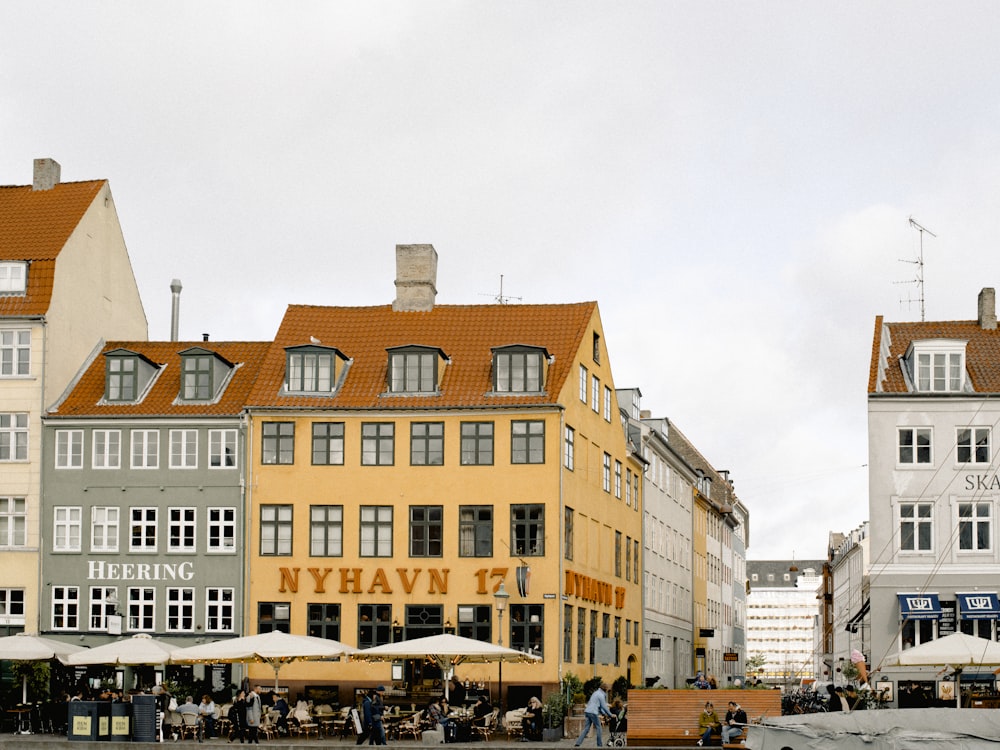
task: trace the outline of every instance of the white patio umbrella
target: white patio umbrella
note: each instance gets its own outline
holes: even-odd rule
[[[961,707],[961,694],[960,685],[961,673],[965,668],[987,666],[1000,666],[1000,643],[958,632],[930,641],[900,652],[898,656],[898,666],[932,666],[953,668],[956,675],[956,707]]]
[[[0,660],[29,661],[44,661],[55,659],[65,662],[66,657],[73,653],[84,649],[80,646],[42,637],[36,634],[26,633],[20,633],[10,636],[0,637]],[[22,702],[27,704],[27,674],[23,678],[22,693]]]
[[[428,659],[437,663],[445,676],[456,666],[463,663],[539,662],[542,658],[536,655],[494,644],[451,634],[438,634],[374,647],[362,650],[352,656],[352,660],[387,661],[406,659]],[[445,679],[445,696],[448,697],[448,681]]]
[[[69,655],[64,661],[67,665],[75,666],[92,665],[138,666],[167,664],[170,660],[170,654],[177,646],[155,639],[143,632],[128,638],[110,642],[94,648],[82,650]]]
[[[279,631],[273,631],[266,633],[216,641],[186,648],[175,649],[171,655],[172,663],[268,663],[275,671],[275,688],[278,687],[279,671],[282,665],[296,661],[311,660],[330,660],[356,653],[358,649],[335,640],[289,634]]]

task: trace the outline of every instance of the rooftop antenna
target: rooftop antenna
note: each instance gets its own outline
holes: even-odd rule
[[[505,296],[503,292],[503,281],[504,277],[502,273],[500,276],[500,290],[498,295],[492,295],[495,303],[503,305],[507,304],[511,301],[521,302],[523,298],[519,296]]]
[[[920,310],[920,318],[921,322],[925,321],[924,267],[923,250],[923,239],[925,233],[936,238],[936,234],[922,225],[911,216],[908,220],[910,226],[918,231],[920,235],[919,248],[919,256],[917,260],[898,259],[901,262],[913,264],[917,266],[917,273],[916,278],[908,282],[896,282],[899,283],[913,283],[918,286]]]

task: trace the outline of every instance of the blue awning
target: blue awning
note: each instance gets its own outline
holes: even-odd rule
[[[966,620],[983,619],[1000,619],[1000,600],[997,593],[991,592],[976,592],[974,593],[956,593],[961,618]]]
[[[942,613],[939,599],[937,594],[897,593],[902,618],[912,620],[941,619]]]

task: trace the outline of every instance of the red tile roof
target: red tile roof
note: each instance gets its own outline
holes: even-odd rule
[[[967,341],[966,350],[966,370],[973,390],[978,393],[1000,393],[1000,330],[985,330],[975,321],[909,322],[880,324],[881,317],[877,318],[870,366],[869,393],[909,393],[901,372],[899,361],[913,341],[933,339],[951,339]],[[889,335],[890,347],[880,392],[877,377],[882,337]]]
[[[27,293],[23,295],[0,295],[0,316],[42,315],[47,312],[51,296],[56,259],[66,242],[101,189],[106,183],[105,179],[93,181],[60,183],[50,190],[36,191],[30,186],[0,186],[0,260],[24,260],[30,262]]]
[[[225,416],[238,415],[247,402],[247,398],[270,344],[266,342],[198,342],[108,342],[100,353],[88,367],[66,398],[47,416],[54,417],[135,417],[166,416],[172,417]],[[181,360],[179,353],[195,346],[214,352],[228,361],[239,365],[218,402],[213,403],[175,404],[180,391]],[[105,389],[105,352],[122,349],[138,353],[160,366],[166,365],[150,391],[140,404],[125,403],[101,404]]]
[[[437,305],[429,312],[395,312],[390,306],[358,307],[289,306],[251,395],[251,405],[273,407],[382,408],[464,408],[554,404],[568,376],[576,377],[575,363],[583,338],[596,322],[597,302],[539,305]],[[353,361],[342,389],[334,397],[280,396],[285,374],[285,348],[309,343],[313,337],[324,345],[337,348]],[[541,395],[490,397],[491,385],[492,348],[516,344],[544,347],[555,358],[548,370],[546,392]],[[415,345],[440,348],[451,361],[441,381],[440,393],[432,396],[386,396],[388,348]]]

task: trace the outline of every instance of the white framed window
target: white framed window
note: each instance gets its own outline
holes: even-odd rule
[[[235,468],[237,464],[237,429],[214,429],[209,431],[209,467],[224,469]]]
[[[121,430],[94,430],[92,434],[93,445],[92,454],[92,469],[118,469],[121,465]]]
[[[53,630],[76,630],[79,626],[79,588],[75,586],[52,586],[52,613],[51,626]]]
[[[168,533],[167,548],[169,552],[194,552],[196,548],[196,509],[192,507],[170,507],[168,511]]]
[[[597,375],[592,375],[591,386],[591,407],[593,412],[598,413],[600,412],[600,381]]]
[[[12,330],[0,330],[0,376],[7,377],[25,376],[30,375],[30,358],[31,336],[30,329]]]
[[[959,550],[964,551],[982,552],[992,549],[991,538],[991,519],[992,513],[991,502],[975,502],[969,501],[957,503]]]
[[[22,261],[11,261],[9,262],[0,262],[0,294],[23,294],[26,290],[26,262]]]
[[[92,586],[90,590],[90,604],[89,631],[108,631],[108,616],[115,614],[115,605],[109,603],[109,599],[118,600],[118,587]]]
[[[150,632],[155,630],[155,616],[156,602],[155,587],[129,587],[127,591],[127,626],[129,631]]]
[[[933,503],[927,502],[901,502],[899,506],[899,528],[900,550],[904,552],[933,552]]]
[[[603,416],[606,421],[611,422],[612,418],[612,392],[609,386],[604,386],[604,397]]]
[[[78,506],[56,506],[54,510],[53,543],[53,551],[62,552],[81,552],[82,516],[82,508]]]
[[[898,437],[898,464],[924,464],[929,465],[933,464],[932,441],[932,429],[928,427],[899,427],[897,431]]]
[[[232,507],[210,507],[207,512],[207,552],[212,553],[235,553],[236,517],[236,509]]]
[[[19,626],[23,627],[26,625],[25,608],[24,589],[18,588],[0,588],[0,624],[11,626]]]
[[[26,499],[22,497],[0,497],[0,548],[16,548],[26,546],[26,523],[27,519],[26,504]]]
[[[130,537],[129,552],[157,552],[157,507],[133,507],[129,510],[130,518]]]
[[[567,425],[564,431],[564,466],[569,470],[574,470],[575,462],[575,429]]]
[[[198,464],[197,460],[198,442],[198,431],[193,429],[177,429],[169,431],[170,447],[170,469],[196,469]]]
[[[956,436],[956,459],[958,463],[989,464],[991,460],[991,427],[962,427],[957,429]]]
[[[131,430],[131,468],[136,469],[159,469],[159,430]]]
[[[81,469],[83,465],[83,430],[56,430],[56,446],[55,469]]]
[[[234,588],[210,587],[206,589],[206,632],[234,632],[235,605]]]
[[[194,587],[167,587],[166,592],[166,606],[167,610],[166,621],[166,632],[189,632],[194,630]]]
[[[28,413],[1,413],[0,418],[0,461],[24,461],[28,459]]]
[[[92,528],[91,539],[91,552],[117,552],[119,545],[120,515],[120,508],[112,506],[96,506],[91,509],[91,524]]]
[[[588,399],[588,369],[583,365],[579,365],[579,398],[583,403],[587,403]]]
[[[917,390],[921,392],[955,392],[962,391],[964,387],[964,354],[960,352],[916,352],[916,382]]]

